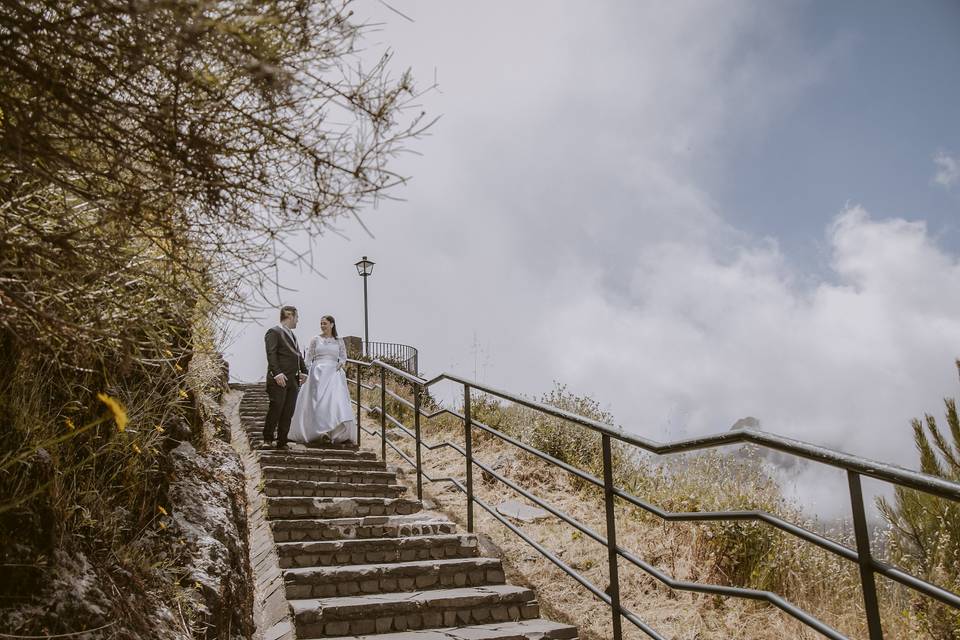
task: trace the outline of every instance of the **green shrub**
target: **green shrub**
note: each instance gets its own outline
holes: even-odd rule
[[[881,498],[878,502],[882,514],[892,527],[889,553],[893,561],[915,575],[955,593],[960,592],[960,503],[913,490],[898,487],[895,491],[893,503]],[[960,424],[955,400],[946,398],[946,421],[950,434],[949,441],[941,431],[934,416],[927,414],[924,420],[914,419],[911,424],[922,472],[960,483]],[[960,612],[942,605],[922,596],[914,595],[909,615],[918,629],[933,640],[960,640]],[[960,359],[956,364],[960,372]]]

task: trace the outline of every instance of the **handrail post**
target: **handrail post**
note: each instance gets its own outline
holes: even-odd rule
[[[356,415],[357,437],[357,445],[359,449],[362,435],[361,420],[361,393],[362,389],[361,384],[361,366],[358,362],[356,366],[357,384],[356,382],[357,405]]]
[[[421,391],[419,383],[414,383],[414,418],[416,451],[417,481],[417,496],[418,500],[422,500],[423,496],[422,487],[422,469],[421,446],[420,402],[420,397]]]
[[[882,640],[883,636],[881,620],[878,603],[869,536],[865,514],[860,477],[856,471],[848,470],[848,480],[852,507],[854,530],[857,548],[861,583],[870,640]]]
[[[386,394],[385,387],[386,379],[385,370],[381,365],[380,370],[380,383],[381,387],[380,410],[381,444],[381,460],[386,462],[386,418],[385,420],[386,410],[385,402]]]
[[[602,448],[605,504],[606,516],[606,530],[610,584],[608,590],[611,601],[614,640],[622,640],[622,627],[618,567],[618,558],[616,534],[616,524],[614,494],[611,439],[609,435],[602,434]]]
[[[468,385],[464,385],[464,431],[466,459],[467,512],[467,531],[471,533],[474,531],[474,508],[473,475],[472,436],[471,395],[471,387]]]

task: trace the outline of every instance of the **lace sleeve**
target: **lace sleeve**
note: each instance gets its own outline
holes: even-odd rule
[[[308,365],[312,365],[317,353],[318,338],[319,337],[315,336],[311,339],[308,350],[307,361]]]
[[[338,338],[338,345],[339,349],[338,358],[338,363],[345,366],[347,359],[347,355],[345,345],[343,339]]]

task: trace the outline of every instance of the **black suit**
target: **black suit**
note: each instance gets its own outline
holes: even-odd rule
[[[266,443],[272,442],[276,433],[278,447],[285,445],[300,386],[298,373],[307,373],[307,369],[298,347],[295,336],[291,340],[292,330],[289,336],[282,328],[274,326],[265,333],[265,344],[268,367],[266,387],[269,400],[269,407],[263,430],[263,438]],[[280,372],[286,375],[286,387],[281,387],[274,379]]]

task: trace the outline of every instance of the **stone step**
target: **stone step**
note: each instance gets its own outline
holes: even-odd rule
[[[380,593],[405,592],[420,590],[504,584],[505,579],[500,559],[475,557],[463,559],[459,558],[451,559],[325,567],[297,568],[283,571],[287,599],[320,598]]]
[[[268,497],[268,506],[267,517],[284,519],[360,517],[370,515],[404,515],[422,511],[422,503],[418,500],[403,498],[369,497]]]
[[[344,460],[367,460],[376,461],[376,453],[371,451],[351,449],[318,449],[310,448],[306,449],[294,448],[283,450],[268,449],[258,450],[259,455],[280,456],[291,458],[291,462],[297,464],[315,464],[315,461],[334,458]]]
[[[508,585],[491,585],[487,586],[356,596],[290,600],[298,637],[325,637],[390,632],[539,618],[539,607],[530,589]]]
[[[372,563],[405,562],[421,560],[476,557],[479,553],[478,540],[474,534],[440,534],[393,538],[363,538],[325,541],[299,541],[283,542],[277,537],[277,551],[281,568],[326,566]],[[294,536],[295,531],[288,531],[289,536]],[[278,532],[274,529],[275,539]],[[281,523],[295,521],[277,521]]]
[[[347,482],[318,482],[302,480],[268,479],[264,483],[264,494],[269,497],[378,497],[395,498],[401,496],[409,489],[405,486],[394,484],[354,484]]]
[[[315,443],[298,444],[298,447],[303,447],[293,450],[304,453],[312,453],[315,455],[319,452],[340,452],[359,453],[358,445],[350,443],[343,443],[335,444],[327,442],[325,443]],[[246,430],[247,435],[251,445],[258,446],[263,443],[262,430],[263,426],[261,422],[257,424],[249,426]]]
[[[383,470],[367,470],[336,468],[310,467],[301,467],[281,465],[264,465],[261,461],[262,467],[262,476],[268,479],[350,483],[356,485],[383,485],[396,484],[397,479],[396,473]]]
[[[366,538],[392,538],[455,533],[457,525],[444,518],[433,515],[429,512],[421,512],[408,515],[370,516],[363,517],[308,520],[273,520],[272,525],[275,541],[326,540],[361,539]]]
[[[304,469],[316,469],[328,471],[339,470],[351,471],[356,470],[384,471],[386,466],[384,461],[362,458],[306,456],[289,455],[285,452],[266,450],[259,450],[259,459],[261,466],[265,470],[269,467],[278,467]]]
[[[522,620],[514,622],[500,622],[488,624],[401,632],[358,636],[337,636],[330,640],[578,640],[577,628],[546,620],[537,618],[529,620]]]

